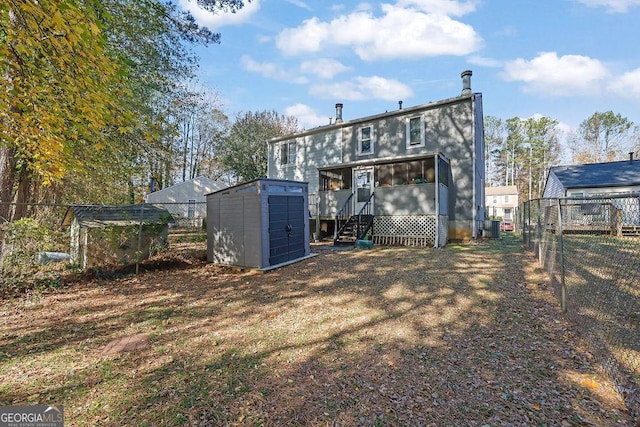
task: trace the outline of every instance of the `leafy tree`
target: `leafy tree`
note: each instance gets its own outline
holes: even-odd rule
[[[293,117],[281,115],[274,111],[264,111],[260,112],[248,112],[238,114],[235,121],[231,127],[228,137],[223,140],[218,150],[221,161],[235,177],[236,181],[246,181],[266,176],[267,168],[267,141],[273,138],[287,135],[299,131],[297,119]]]
[[[611,111],[603,112],[597,112],[582,122],[579,126],[577,133],[572,139],[571,147],[573,155],[573,161],[580,164],[587,163],[609,162],[620,159],[627,154],[625,147],[629,146],[629,143],[633,129],[633,122],[622,116]]]
[[[167,142],[176,130],[168,121],[165,107],[180,94],[178,82],[191,76],[197,60],[188,47],[193,43],[219,43],[220,35],[197,25],[191,14],[180,11],[174,3],[157,0],[8,0],[0,4],[0,82],[3,95],[0,100],[0,202],[25,201],[33,194],[53,194],[60,198],[88,197],[85,201],[103,200],[105,184],[114,189],[131,187],[152,169],[151,164],[162,163],[162,170],[170,170],[173,152]],[[198,0],[199,4],[210,10],[228,9],[234,11],[243,6],[240,0]],[[6,205],[0,205],[0,218],[9,218]],[[56,188],[56,191],[33,191],[43,185]],[[68,194],[70,187],[79,193]]]
[[[520,153],[520,148],[524,141],[523,130],[523,120],[518,117],[514,117],[506,120],[506,128],[507,136],[504,143],[501,155],[501,158],[504,166],[505,180],[505,185],[515,185],[516,179],[521,171],[522,165],[516,157]]]
[[[488,115],[484,117],[484,130],[485,152],[485,171],[486,183],[490,186],[499,185],[502,181],[500,171],[498,164],[500,154],[505,138],[505,133],[504,124],[502,120],[496,117]]]
[[[540,117],[529,118],[522,123],[524,134],[523,143],[520,148],[519,153],[519,157],[522,164],[521,172],[517,183],[520,195],[526,195],[531,199],[541,197],[544,186],[546,182],[546,175],[549,167],[553,165],[558,161],[560,150],[558,125],[558,121],[545,116]]]
[[[120,114],[116,100],[127,90],[119,82],[117,65],[107,54],[99,23],[92,11],[73,0],[41,0],[37,1],[9,1],[0,6],[0,83],[3,95],[0,99],[0,111],[6,112],[1,117],[0,137],[2,184],[2,201],[9,201],[18,174],[18,201],[25,201],[31,176],[37,175],[45,185],[61,179],[65,174],[82,166],[77,160],[76,150],[102,151],[107,143],[101,131],[108,123],[120,128],[125,126],[126,116]]]
[[[510,118],[505,121],[488,116],[489,120],[485,122],[485,141],[492,153],[489,157],[493,163],[490,167],[493,173],[489,182],[493,185],[517,185],[520,197],[533,198],[540,197],[545,182],[547,169],[558,160],[560,148],[558,134],[558,121],[544,116],[525,119],[517,117]]]

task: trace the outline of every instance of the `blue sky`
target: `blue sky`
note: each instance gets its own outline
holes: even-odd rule
[[[335,115],[334,104],[344,103],[343,119],[348,120],[396,109],[401,99],[406,107],[458,96],[461,90],[460,72],[469,69],[473,71],[472,90],[483,94],[484,113],[505,119],[516,116],[525,118],[540,114],[559,120],[563,128],[570,130],[595,112],[613,110],[640,125],[640,0],[389,0],[385,2],[284,0],[254,0],[238,13],[213,15],[198,9],[194,0],[179,0],[180,5],[193,13],[199,23],[222,33],[222,44],[195,48],[201,59],[199,74],[201,82],[218,93],[226,113],[233,118],[237,112],[269,110],[296,117],[305,129],[327,124]]]

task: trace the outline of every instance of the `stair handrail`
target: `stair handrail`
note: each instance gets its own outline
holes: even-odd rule
[[[357,231],[356,235],[358,240],[364,238],[369,229],[372,227],[373,221],[373,216],[371,210],[372,204],[371,202],[374,196],[375,192],[372,192],[367,200],[356,215],[357,217]],[[364,227],[362,223],[362,215],[371,215]]]
[[[352,205],[351,201],[355,193],[352,192],[345,201],[341,207],[337,212],[335,216],[334,237],[334,243],[337,239],[337,236],[351,216],[352,210]],[[344,221],[343,225],[340,221]]]
[[[371,213],[371,200],[373,199],[375,192],[372,192],[367,200],[360,210],[356,215],[359,216],[363,214],[368,215],[372,214]]]

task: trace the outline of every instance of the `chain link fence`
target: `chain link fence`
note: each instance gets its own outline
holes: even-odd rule
[[[521,233],[525,245],[534,252],[551,279],[556,294],[563,310],[576,325],[589,344],[591,353],[598,359],[616,382],[630,409],[640,416],[640,195],[578,198],[544,199],[532,200],[519,205],[517,228]]]
[[[159,204],[109,205],[33,204],[0,203],[0,296],[14,295],[33,288],[61,286],[65,277],[90,270],[102,274],[123,270],[137,273],[142,262],[159,254],[202,258],[206,257],[206,204],[190,201]]]

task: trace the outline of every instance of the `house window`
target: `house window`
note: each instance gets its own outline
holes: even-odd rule
[[[393,184],[393,164],[382,164],[377,167],[378,186],[383,187],[391,187]]]
[[[320,181],[319,183],[321,191],[334,191],[350,189],[352,180],[352,168],[343,168],[345,169],[340,169],[328,171],[320,171],[319,176]]]
[[[494,205],[497,204],[497,196],[493,196],[493,203]]]
[[[296,142],[288,142],[281,145],[281,165],[295,164],[296,156]]]
[[[406,162],[383,164],[376,166],[376,175],[377,179],[376,186],[381,187],[388,187],[400,185],[415,184],[435,183],[435,165],[434,158],[428,158],[426,159],[417,160]]]
[[[424,141],[422,127],[422,122],[421,117],[414,117],[407,120],[407,148],[424,146]]]
[[[370,125],[366,127],[360,128],[359,134],[358,153],[363,155],[368,154],[373,154],[373,150],[372,129]]]
[[[510,209],[504,209],[504,219],[509,221],[512,220],[512,210]]]
[[[195,217],[195,207],[196,201],[194,200],[190,200],[188,201],[187,218],[191,219]]]
[[[504,202],[507,203],[509,202],[509,195],[505,195],[504,198]]]

